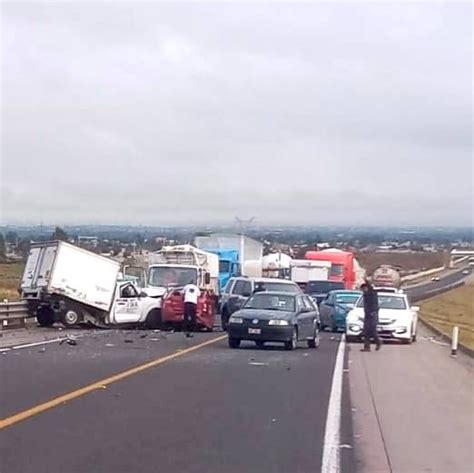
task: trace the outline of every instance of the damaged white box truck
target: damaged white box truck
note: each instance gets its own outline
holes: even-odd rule
[[[87,321],[97,326],[104,326],[118,324],[144,324],[153,329],[160,321],[161,300],[149,297],[145,293],[139,292],[133,283],[128,281],[119,281],[120,264],[116,261],[61,241],[32,244],[21,283],[21,298],[28,302],[30,314],[35,316],[41,326],[49,326],[60,320],[67,328]]]

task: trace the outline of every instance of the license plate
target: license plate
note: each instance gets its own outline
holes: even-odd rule
[[[249,334],[254,334],[256,335],[261,334],[261,329],[257,328],[249,328],[248,331]]]

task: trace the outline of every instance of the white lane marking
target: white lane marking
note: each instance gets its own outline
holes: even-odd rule
[[[65,341],[69,338],[73,338],[71,337],[63,337],[59,338],[37,342],[9,347],[0,349],[0,353],[15,350],[32,347],[44,345],[58,342]],[[75,335],[74,338],[80,338],[84,335]]]
[[[336,473],[340,472],[340,432],[341,410],[342,387],[343,381],[343,371],[345,347],[345,335],[343,335],[339,345],[334,369],[330,396],[325,429],[325,434],[321,469],[321,473]]]

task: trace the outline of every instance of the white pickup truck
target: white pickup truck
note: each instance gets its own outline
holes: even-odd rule
[[[128,324],[145,324],[152,328],[160,321],[161,300],[149,297],[144,292],[139,292],[131,281],[119,281],[120,263],[64,242],[54,241],[32,245],[21,283],[21,296],[28,304],[30,313],[36,317],[41,326],[50,326],[59,319],[67,328],[85,322],[89,322],[99,326],[127,323]]]

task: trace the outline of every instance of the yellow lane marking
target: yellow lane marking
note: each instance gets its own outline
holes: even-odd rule
[[[84,395],[99,389],[103,389],[107,386],[111,384],[166,362],[197,350],[208,345],[215,343],[227,337],[225,335],[212,339],[189,348],[183,349],[175,352],[171,354],[146,363],[101,380],[81,388],[32,407],[6,418],[0,420],[0,430],[6,428],[24,420]]]

